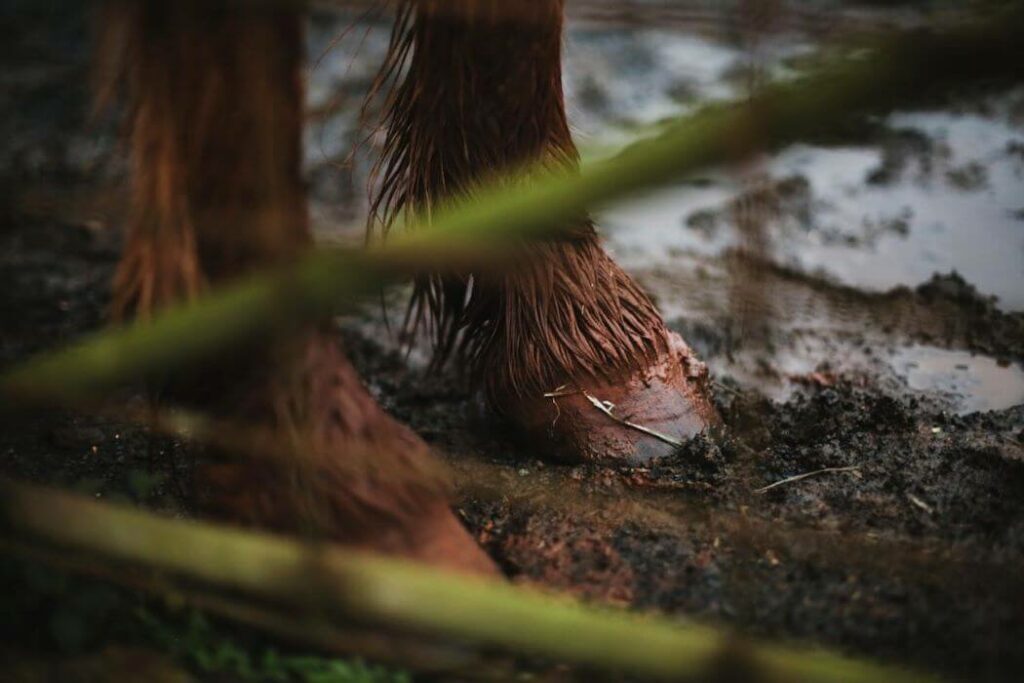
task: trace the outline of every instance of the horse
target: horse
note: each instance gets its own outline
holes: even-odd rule
[[[288,264],[313,244],[301,171],[303,118],[303,14],[287,3],[106,1],[98,23],[99,99],[124,101],[132,183],[125,241],[113,285],[114,319],[146,318],[247,273]],[[642,287],[605,253],[591,217],[580,214],[553,238],[522,243],[513,267],[425,273],[415,278],[410,321],[429,321],[436,367],[456,358],[493,411],[518,428],[534,447],[563,462],[641,462],[667,454],[677,444],[718,421],[708,393],[707,369],[678,335],[670,331]],[[202,469],[201,486],[211,513],[237,523],[290,533],[314,531],[340,543],[470,573],[495,574],[498,570],[449,508],[452,486],[423,440],[377,405],[326,324],[314,324],[271,339],[260,339],[165,381],[159,394],[235,423],[262,425],[276,434],[293,435],[294,458],[213,460]],[[383,141],[370,213],[370,230],[386,233],[404,214],[422,215],[530,163],[572,173],[580,163],[566,114],[561,71],[564,0],[397,0],[390,46],[373,91],[383,93]]]

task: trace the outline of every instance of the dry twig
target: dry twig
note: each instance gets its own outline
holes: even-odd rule
[[[754,493],[764,493],[779,486],[798,481],[821,474],[831,473],[852,472],[859,472],[859,466],[847,466],[843,467],[829,467],[785,478],[763,487],[755,490]]]

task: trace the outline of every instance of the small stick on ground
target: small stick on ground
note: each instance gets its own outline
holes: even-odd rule
[[[929,514],[933,514],[934,510],[929,504],[925,503],[922,499],[911,493],[907,493],[907,497],[911,504]]]
[[[817,475],[829,473],[854,472],[859,472],[859,466],[847,466],[843,467],[829,467],[789,477],[755,490],[754,493],[763,493],[776,487],[786,484],[802,480]]]
[[[618,423],[649,435],[675,447],[681,447],[683,442],[644,426],[623,419],[613,414],[614,404],[599,399],[585,391],[581,391],[593,406],[610,418]]]

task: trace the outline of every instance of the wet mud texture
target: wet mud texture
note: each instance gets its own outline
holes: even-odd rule
[[[507,438],[482,438],[488,431],[469,396],[408,376],[396,360],[392,375],[376,360],[369,371],[396,413],[447,453],[463,482],[462,517],[509,576],[591,598],[724,623],[749,634],[826,643],[847,650],[977,680],[1013,680],[1024,661],[1024,578],[1018,568],[1024,551],[1024,406],[995,413],[951,416],[925,398],[895,397],[866,378],[814,377],[787,403],[777,404],[724,382],[717,392],[726,427],[723,433],[688,445],[669,458],[641,468],[560,467],[533,459],[528,445],[514,446]],[[828,468],[839,469],[758,492],[763,487],[792,476]],[[358,360],[373,358],[374,344],[363,341]],[[927,307],[927,292],[912,295]]]

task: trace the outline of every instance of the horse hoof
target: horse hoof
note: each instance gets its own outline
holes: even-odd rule
[[[720,420],[710,398],[707,370],[678,335],[671,333],[668,351],[647,367],[622,376],[617,382],[590,378],[555,387],[540,397],[526,397],[515,402],[505,413],[520,427],[532,444],[541,446],[554,458],[570,463],[593,462],[623,462],[641,464],[672,453],[687,440],[718,424]]]

